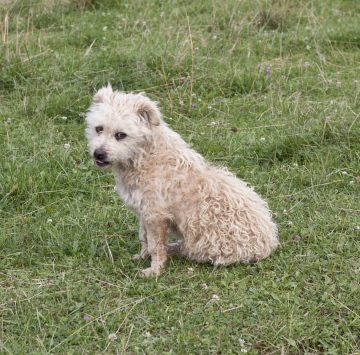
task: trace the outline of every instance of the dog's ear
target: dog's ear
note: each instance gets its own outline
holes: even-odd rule
[[[140,116],[147,122],[155,126],[159,126],[161,122],[161,114],[155,102],[153,102],[146,98],[145,102],[142,103],[139,108],[137,113]]]
[[[104,87],[99,90],[94,96],[93,99],[94,103],[98,103],[102,102],[111,101],[114,95],[114,93],[110,84],[110,82],[107,87]]]

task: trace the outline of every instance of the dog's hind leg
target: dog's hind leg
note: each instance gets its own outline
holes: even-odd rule
[[[142,219],[140,219],[139,238],[141,242],[141,252],[142,253],[133,255],[131,259],[134,260],[141,258],[146,259],[150,256],[149,251],[148,253],[147,234],[147,230],[146,232],[145,224]]]
[[[147,244],[148,252],[151,256],[151,267],[147,269],[142,270],[142,272],[145,276],[149,276],[153,274],[160,275],[162,270],[165,266],[167,259],[168,228],[164,222],[160,221],[157,221],[151,224],[146,224],[145,228],[147,233]]]

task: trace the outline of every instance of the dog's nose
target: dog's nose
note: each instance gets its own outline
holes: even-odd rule
[[[103,160],[105,159],[107,155],[105,151],[101,149],[96,149],[94,152],[94,157],[99,160]]]

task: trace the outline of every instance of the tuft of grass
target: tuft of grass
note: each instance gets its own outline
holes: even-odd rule
[[[286,16],[283,15],[279,13],[274,13],[273,11],[266,9],[264,9],[260,11],[259,20],[259,25],[263,27],[267,27],[267,28],[272,30],[276,30],[278,29],[282,31],[285,29],[287,22]]]
[[[80,354],[98,353],[161,354],[206,353],[239,354],[244,349],[250,354],[360,354],[359,264],[360,208],[359,71],[358,4],[325,0],[302,1],[209,1],[187,2],[172,0],[165,2],[76,0],[72,1],[19,0],[0,3],[0,134],[1,138],[0,203],[0,352],[6,354],[35,353]],[[281,246],[267,259],[255,265],[233,265],[217,268],[207,264],[196,264],[184,258],[170,258],[164,274],[157,278],[141,278],[139,270],[149,265],[149,261],[132,261],[131,256],[140,250],[137,217],[118,200],[114,187],[114,177],[96,169],[88,155],[84,131],[84,115],[95,91],[109,82],[118,90],[144,92],[160,104],[166,122],[192,146],[215,165],[225,166],[253,186],[268,202],[278,226]]]

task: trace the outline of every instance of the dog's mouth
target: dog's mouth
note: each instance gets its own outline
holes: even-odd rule
[[[101,167],[105,167],[109,165],[110,163],[111,162],[102,161],[98,159],[95,160],[95,161],[97,165],[97,166]]]

